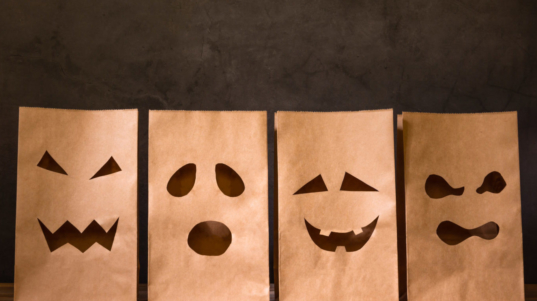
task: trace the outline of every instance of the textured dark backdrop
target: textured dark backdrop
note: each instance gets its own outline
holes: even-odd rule
[[[119,0],[1,0],[0,6],[0,282],[13,282],[18,106],[31,106],[85,109],[140,108],[139,189],[141,281],[147,281],[147,131],[148,109],[269,110],[268,128],[273,129],[273,113],[277,110],[312,110],[321,111],[393,108],[397,111],[462,112],[518,110],[522,188],[525,266],[526,283],[537,283],[537,110],[537,1],[531,0],[286,0],[175,0],[171,1]],[[273,134],[269,131],[269,167],[273,164]]]

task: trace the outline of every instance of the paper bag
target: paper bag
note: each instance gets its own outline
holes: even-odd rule
[[[151,301],[194,300],[269,300],[268,225],[268,188],[266,112],[149,111],[149,267],[148,296]]]
[[[90,111],[33,108],[20,108],[18,162],[15,270],[15,300],[55,301],[60,300],[135,300],[137,293],[137,144],[138,110]]]
[[[504,300],[524,300],[521,213],[517,121],[516,111],[506,113],[454,114],[403,113],[407,238],[408,276],[408,301],[428,300]]]
[[[314,300],[398,300],[398,278],[394,149],[394,118],[392,109],[377,111],[316,113],[300,112],[278,112],[276,119],[277,127],[278,223],[276,233],[278,240],[278,261],[279,297],[281,301]]]

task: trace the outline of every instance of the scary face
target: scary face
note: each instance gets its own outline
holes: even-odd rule
[[[438,300],[445,299],[456,300],[463,294],[467,300],[523,300],[522,251],[517,126],[516,113],[464,114],[443,114],[403,113],[404,143],[408,268],[409,300]],[[490,283],[502,283],[501,287],[491,290]]]
[[[262,112],[218,112],[150,111],[149,125],[149,299],[154,300],[268,300],[268,202],[266,140],[266,114]]]
[[[22,299],[57,300],[57,296],[70,300],[131,300],[135,298],[137,253],[137,111],[87,111],[21,108],[20,115],[17,210],[16,273],[15,282],[21,284],[16,286],[15,296]],[[35,287],[46,287],[46,290],[35,290]],[[66,286],[72,287],[68,292]]]
[[[391,110],[384,111],[320,113],[282,112],[277,113],[278,211],[277,237],[279,237],[278,256],[280,300],[343,300],[355,299],[388,300],[397,298],[397,260],[395,202],[394,146],[393,141],[393,114]],[[385,289],[379,290],[373,287],[382,281]],[[311,290],[321,282],[325,288]],[[361,285],[355,285],[356,279],[365,279]]]
[[[82,252],[88,250],[93,244],[97,243],[111,251],[118,225],[119,217],[107,233],[98,222],[94,220],[81,232],[67,220],[56,232],[52,233],[38,217],[38,221],[50,250],[52,252],[66,244],[70,244]],[[46,150],[43,156],[37,166],[47,170],[68,176],[67,173]],[[111,157],[89,180],[121,171],[121,169],[114,159]]]

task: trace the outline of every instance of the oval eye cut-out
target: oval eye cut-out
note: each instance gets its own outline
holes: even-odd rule
[[[307,183],[294,193],[294,195],[301,194],[319,192],[329,191],[328,190],[321,175],[320,175],[315,178]]]
[[[67,174],[63,168],[56,162],[48,152],[49,151],[45,151],[45,152],[41,159],[37,165],[37,166],[45,169],[50,171],[62,174],[67,175]]]
[[[224,164],[220,163],[215,166],[216,179],[217,183],[220,190],[226,195],[230,197],[236,197],[240,195],[244,192],[245,188],[244,183],[239,175],[231,168]]]
[[[99,177],[104,176],[115,173],[121,171],[121,169],[112,156],[101,168],[90,180]]]
[[[167,188],[168,192],[173,196],[178,197],[182,197],[188,194],[192,189],[194,187],[196,175],[196,164],[190,163],[185,165],[175,172],[170,179],[168,183]]]
[[[499,193],[506,187],[506,183],[505,181],[499,172],[494,171],[494,172],[489,173],[485,178],[481,186],[476,191],[477,193],[482,194],[487,191],[495,194]]]
[[[342,191],[373,191],[377,192],[378,190],[368,185],[362,181],[357,178],[346,172],[340,189]]]
[[[440,176],[432,174],[428,177],[426,181],[425,188],[426,192],[431,198],[436,199],[442,198],[450,195],[454,195],[458,196],[462,195],[464,191],[464,187],[457,188],[453,188],[449,185],[445,179]]]

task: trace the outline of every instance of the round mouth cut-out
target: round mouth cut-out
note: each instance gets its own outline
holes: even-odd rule
[[[232,234],[229,228],[223,223],[215,221],[206,221],[197,224],[190,232],[188,236],[188,245],[193,251],[201,255],[208,256],[219,256],[225,253],[231,244],[232,242]]]

